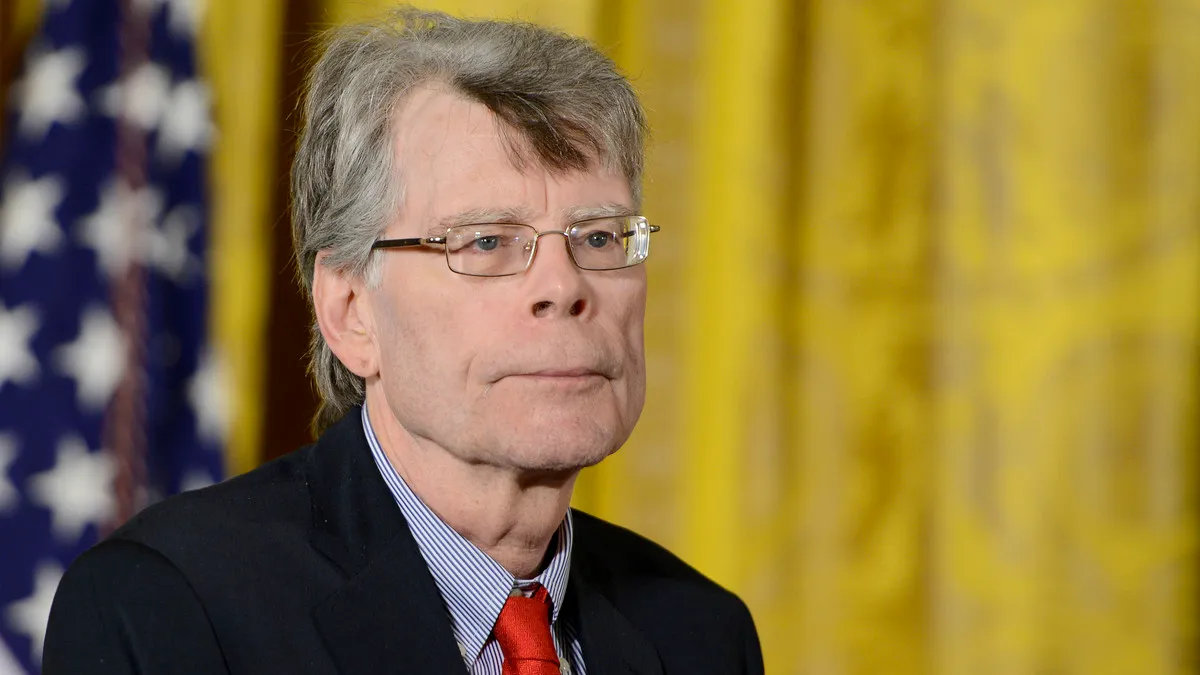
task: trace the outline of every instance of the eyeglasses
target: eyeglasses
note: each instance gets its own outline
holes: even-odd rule
[[[570,257],[576,266],[585,270],[612,270],[625,268],[644,262],[649,254],[650,234],[661,228],[649,224],[643,216],[621,216],[589,219],[573,223],[568,230],[538,232],[533,226],[511,223],[494,223],[461,225],[448,228],[445,236],[433,237],[377,240],[372,246],[372,250],[423,246],[444,249],[449,269],[456,273],[470,276],[493,277],[520,274],[528,269],[534,257],[539,239],[547,235],[561,235],[565,237]]]

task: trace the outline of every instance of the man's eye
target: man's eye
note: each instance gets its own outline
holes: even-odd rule
[[[488,251],[492,251],[498,248],[500,244],[500,237],[496,235],[477,237],[473,243],[476,250],[487,252]]]
[[[594,231],[587,234],[585,240],[588,246],[595,248],[603,248],[609,244],[612,241],[613,237],[612,233],[601,231]]]

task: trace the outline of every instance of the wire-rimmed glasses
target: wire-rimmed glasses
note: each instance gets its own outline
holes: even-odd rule
[[[539,232],[533,226],[516,223],[491,223],[459,225],[448,228],[445,236],[378,240],[372,246],[372,250],[423,246],[443,249],[450,269],[456,273],[470,276],[493,277],[520,274],[529,268],[536,253],[538,239],[547,235],[561,235],[565,237],[569,254],[575,265],[584,270],[617,270],[645,262],[649,252],[650,234],[661,228],[649,224],[643,216],[618,216],[587,219],[574,223],[566,230],[554,230]]]

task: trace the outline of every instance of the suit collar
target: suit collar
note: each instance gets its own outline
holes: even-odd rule
[[[314,609],[314,620],[341,672],[354,673],[398,671],[449,673],[465,669],[452,633],[441,597],[400,512],[373,462],[360,422],[358,407],[325,432],[311,451],[305,471],[310,494],[312,514],[310,544],[344,572],[347,583]]]
[[[572,560],[570,585],[567,592],[568,614],[577,630],[588,675],[662,675],[663,667],[656,649],[647,636],[620,611],[612,599],[611,587],[615,581],[594,563],[584,551],[588,548],[581,545]],[[581,526],[576,534],[581,537],[587,537]]]
[[[305,477],[311,501],[311,520],[310,541],[314,547],[350,576],[358,573],[399,535],[407,532],[406,524],[375,466],[359,421],[359,408],[355,408],[324,432],[315,445],[311,446],[305,469]]]

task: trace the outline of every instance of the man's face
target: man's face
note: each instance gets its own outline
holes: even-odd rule
[[[643,266],[607,271],[582,271],[572,264],[564,237],[553,235],[540,238],[531,268],[519,275],[493,278],[468,277],[451,272],[441,251],[431,249],[375,252],[385,257],[380,287],[369,292],[382,387],[395,420],[420,441],[430,441],[463,461],[526,470],[560,470],[594,464],[615,450],[627,439],[643,407],[645,388],[643,338],[646,280]],[[634,204],[625,177],[599,168],[555,176],[530,161],[522,171],[514,168],[494,117],[485,107],[437,86],[415,91],[396,114],[394,151],[405,183],[404,207],[385,234],[388,238],[440,236],[451,222],[520,221],[541,231],[566,229],[572,221],[617,209],[631,210]]]

